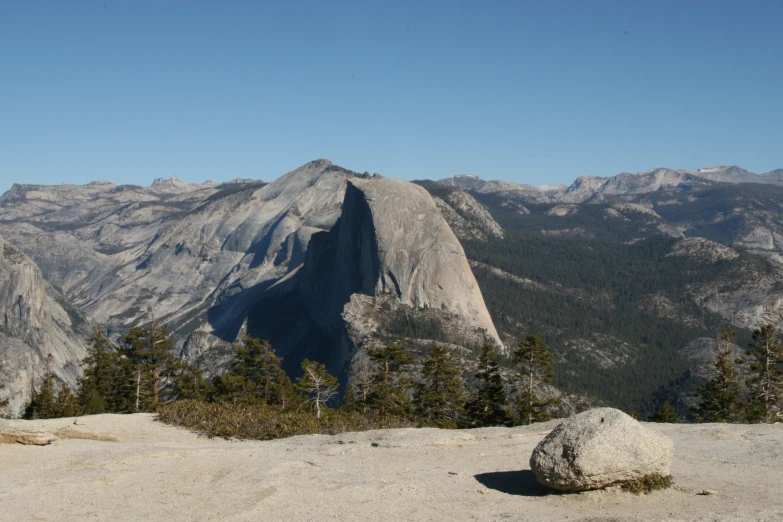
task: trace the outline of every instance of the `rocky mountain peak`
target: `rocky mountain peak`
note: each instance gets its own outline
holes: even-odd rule
[[[153,182],[151,186],[154,187],[158,187],[177,188],[186,185],[186,184],[179,180],[179,178],[175,175],[171,176],[173,177],[167,179],[162,177],[156,178]]]
[[[313,161],[309,162],[300,168],[324,169],[334,166],[334,165],[330,160],[321,158]]]
[[[728,183],[762,183],[766,180],[754,173],[741,168],[737,166],[714,166],[716,167],[702,168],[695,171],[694,175],[714,181]]]
[[[768,183],[783,184],[783,169],[775,169],[760,176],[764,181]]]

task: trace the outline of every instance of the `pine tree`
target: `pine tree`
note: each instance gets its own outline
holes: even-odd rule
[[[323,408],[337,395],[338,385],[338,380],[327,372],[325,366],[321,363],[305,359],[302,363],[303,376],[297,378],[296,389],[304,393],[307,397],[306,402],[312,404],[317,419],[321,418]]]
[[[346,388],[343,400],[342,409],[348,411],[357,411],[365,414],[372,408],[369,400],[375,381],[377,373],[374,369],[375,363],[370,357],[357,357],[352,361],[351,372],[351,382]]]
[[[463,411],[464,395],[459,371],[455,365],[453,360],[443,346],[434,344],[427,359],[423,362],[422,375],[422,380],[416,387],[416,414],[425,424],[437,426],[443,428],[452,428],[456,425],[456,421]]]
[[[554,376],[552,361],[552,356],[547,346],[541,337],[537,335],[528,335],[524,340],[518,343],[518,348],[514,353],[514,360],[519,366],[519,377],[518,394],[515,401],[515,408],[517,416],[523,423],[530,424],[547,420],[551,418],[551,414],[545,408],[558,402],[558,399],[542,400],[535,394],[534,387],[538,384],[551,382]]]
[[[119,396],[124,384],[122,376],[122,363],[116,348],[107,337],[104,329],[100,326],[95,326],[93,334],[88,340],[87,356],[82,361],[83,374],[79,381],[77,397],[85,415],[122,411]]]
[[[367,404],[382,415],[393,415],[403,417],[410,417],[412,413],[412,406],[409,394],[412,387],[412,382],[405,372],[413,362],[413,358],[398,342],[379,348],[370,348],[365,351],[373,361],[378,369],[373,378],[372,388],[366,399]]]
[[[660,423],[679,423],[680,420],[675,408],[668,401],[664,401],[664,403],[649,417],[649,421]]]
[[[159,405],[174,399],[175,379],[177,372],[183,367],[172,352],[173,344],[166,328],[158,326],[153,319],[149,329],[134,327],[122,338],[125,344],[124,353],[132,367],[132,380],[131,387],[134,397],[134,411],[152,411]]]
[[[475,377],[478,382],[478,388],[471,396],[465,407],[465,416],[462,424],[467,428],[490,426],[501,426],[510,424],[510,419],[507,409],[508,404],[506,395],[496,359],[495,347],[490,343],[484,343]]]
[[[752,422],[764,422],[771,423],[783,417],[781,410],[783,406],[783,373],[778,366],[783,360],[783,347],[773,326],[768,324],[754,331],[752,336],[753,342],[749,345],[748,354],[751,358],[751,368],[754,374],[748,381],[748,386],[751,392],[751,397],[747,406],[746,419]]]
[[[694,410],[697,422],[733,422],[739,419],[741,401],[739,385],[736,381],[736,373],[731,345],[736,339],[735,332],[729,327],[720,332],[716,344],[717,357],[715,365],[716,376],[700,388],[697,392],[700,402]]]
[[[55,386],[55,375],[49,370],[44,376],[40,388],[33,390],[31,400],[27,405],[24,412],[23,417],[28,420],[53,418],[57,417]]]
[[[74,417],[82,414],[77,398],[66,384],[62,383],[54,404],[53,416],[58,418],[63,417]]]
[[[214,399],[219,401],[249,404],[265,404],[277,406],[284,409],[293,406],[292,400],[295,394],[292,383],[281,366],[282,360],[276,355],[274,350],[268,341],[245,336],[241,344],[234,347],[235,352],[234,359],[228,373],[213,379],[214,390],[213,395]]]
[[[190,364],[184,364],[177,375],[176,380],[176,400],[187,400],[204,401],[210,395],[212,388],[211,383],[203,378],[203,371]]]

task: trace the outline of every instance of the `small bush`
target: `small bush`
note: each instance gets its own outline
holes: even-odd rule
[[[158,420],[167,424],[184,427],[210,437],[262,440],[269,440],[307,434],[334,434],[352,431],[409,427],[415,426],[412,422],[397,417],[328,410],[319,421],[310,411],[284,411],[264,405],[245,405],[229,403],[210,403],[194,401],[180,401],[161,407],[158,411]]]
[[[672,484],[672,480],[671,476],[665,476],[658,474],[650,474],[639,479],[628,481],[622,484],[621,485],[622,490],[630,492],[634,494],[648,494],[656,490],[660,490],[670,488]]]

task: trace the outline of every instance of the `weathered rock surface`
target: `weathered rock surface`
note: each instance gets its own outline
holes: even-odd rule
[[[48,445],[60,439],[78,439],[109,442],[119,442],[120,438],[116,434],[98,431],[91,427],[84,428],[90,423],[80,416],[79,418],[65,418],[50,420],[29,421],[0,419],[0,444],[15,444],[39,446]],[[74,428],[75,425],[83,426],[80,428]]]
[[[4,425],[6,421],[0,420],[0,444],[10,444],[33,445],[41,446],[50,444],[59,438],[55,434],[45,430],[39,429],[30,429]]]
[[[390,312],[399,305],[422,312],[433,311],[453,323],[451,328],[478,335],[480,339],[487,337],[501,344],[461,245],[441,215],[429,194],[421,187],[404,181],[385,179],[354,179],[348,183],[340,219],[330,231],[313,235],[302,269],[291,277],[291,284],[298,283],[293,291],[316,325],[333,338],[338,346],[339,358],[331,362],[334,371],[347,371],[343,366],[353,355],[356,348],[364,345],[374,333],[378,323],[364,324],[377,312],[374,306],[378,300],[388,302]],[[300,330],[316,326],[300,325]]]
[[[458,189],[453,189],[444,194],[442,198],[433,197],[434,201],[452,230],[460,238],[468,238],[482,240],[489,238],[503,238],[504,234],[502,228],[494,219],[487,209],[466,192]]]
[[[70,385],[75,386],[79,371],[78,362],[85,356],[86,348],[83,339],[84,332],[83,318],[64,302],[63,298],[46,282],[41,272],[32,260],[0,237],[0,382],[4,382],[7,387],[3,390],[10,401],[9,408],[12,413],[18,412],[29,397],[31,386],[47,370],[46,357],[52,355],[52,368],[58,377]]]
[[[783,512],[780,495],[783,479],[779,466],[783,444],[783,425],[660,424],[652,427],[675,440],[678,455],[673,464],[674,488],[639,496],[616,490],[592,491],[577,495],[552,495],[537,482],[525,459],[558,421],[528,426],[466,430],[392,430],[294,437],[275,441],[230,441],[200,437],[192,432],[155,422],[152,414],[90,416],[84,419],[90,432],[115,434],[121,442],[62,439],[45,448],[0,443],[0,514],[4,522],[36,520],[82,521],[88,518],[129,521],[165,517],[166,521],[215,520],[324,520],[324,513],[339,520],[461,520],[498,521],[601,520],[644,521],[676,520],[701,521],[780,520]],[[56,433],[65,424],[64,419],[21,422]],[[718,495],[699,495],[705,491],[719,491]]]
[[[377,244],[378,265],[373,289],[368,295],[392,293],[403,303],[416,308],[434,308],[462,318],[469,327],[486,330],[490,337],[499,342],[497,335],[475,279],[471,271],[461,245],[440,214],[426,191],[420,187],[400,180],[383,179],[353,182],[369,208],[374,229],[372,235]]]
[[[534,450],[530,459],[530,465],[538,480],[544,485],[560,491],[582,491],[602,488],[612,484],[640,478],[650,474],[669,475],[674,454],[674,445],[670,439],[651,430],[621,411],[611,408],[597,408],[573,416],[554,429]]]

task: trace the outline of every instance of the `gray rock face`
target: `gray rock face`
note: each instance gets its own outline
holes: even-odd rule
[[[453,327],[480,332],[500,342],[461,246],[426,191],[408,182],[354,173],[322,159],[309,163],[268,184],[253,182],[186,184],[175,178],[157,180],[151,187],[117,186],[107,182],[49,187],[17,185],[0,198],[0,234],[5,234],[31,266],[31,277],[13,280],[42,290],[47,280],[81,311],[116,335],[155,316],[173,332],[185,355],[212,375],[224,368],[231,357],[231,343],[245,333],[270,339],[294,372],[303,356],[331,361],[330,368],[344,369],[360,341],[346,332],[362,330],[363,312],[345,314],[344,308],[354,295],[389,298],[409,309],[435,309],[448,316]],[[29,320],[18,314],[10,318],[6,346],[15,346],[13,353],[26,354],[34,339],[52,330],[48,325],[24,327],[25,338],[16,332]],[[73,384],[82,352],[72,350],[54,362],[56,368],[72,364],[67,382]],[[1,306],[13,312],[17,294],[33,299],[32,289],[13,289]],[[6,363],[11,373],[30,365],[17,358]],[[484,209],[470,197],[464,206],[479,212]],[[31,302],[45,315],[42,293]],[[322,248],[311,253],[314,244]]]
[[[469,194],[462,190],[456,189],[448,192],[441,197],[432,197],[435,203],[446,221],[457,236],[462,239],[470,239],[485,240],[491,237],[503,238],[504,234],[502,228],[494,219],[486,208],[477,201]]]
[[[59,294],[47,284],[41,272],[31,259],[0,237],[0,380],[6,384],[5,394],[10,398],[9,409],[15,414],[29,398],[31,387],[46,370],[46,358],[50,353],[53,357],[53,369],[58,377],[74,387],[79,370],[78,361],[85,356],[86,349],[82,336],[84,332],[79,314],[68,306]]]
[[[666,256],[685,256],[694,258],[709,263],[716,263],[723,260],[730,261],[739,257],[739,253],[732,248],[703,238],[695,237],[691,237],[678,242],[674,245],[671,252]]]
[[[373,179],[369,180],[351,180],[346,193],[342,216],[331,232],[315,240],[306,258],[302,283],[306,301],[313,304],[317,320],[322,323],[330,322],[328,318],[342,313],[352,294],[362,294],[370,296],[391,296],[404,305],[419,309],[431,308],[460,318],[460,322],[468,328],[485,332],[487,336],[501,344],[461,245],[443,218],[426,190],[416,185],[396,179]]]
[[[597,408],[573,416],[553,430],[534,450],[530,459],[531,468],[541,484],[557,490],[571,492],[602,488],[615,483],[636,479],[651,474],[669,475],[674,452],[674,445],[670,439],[647,428],[621,411],[611,408]]]

